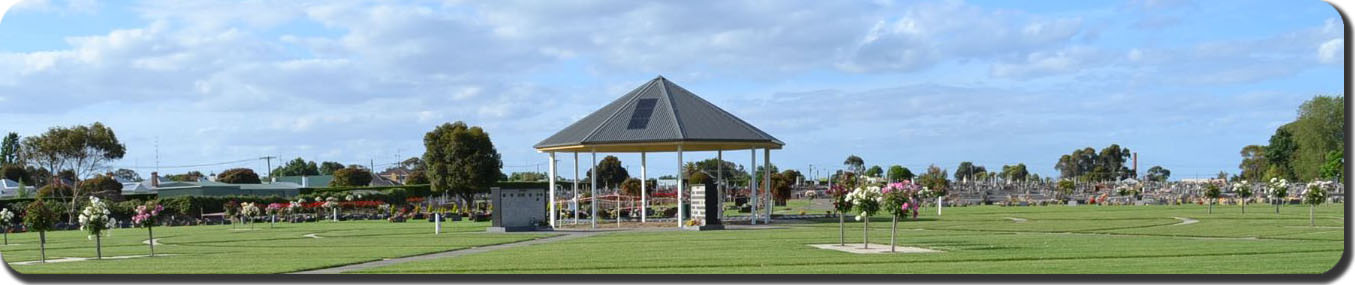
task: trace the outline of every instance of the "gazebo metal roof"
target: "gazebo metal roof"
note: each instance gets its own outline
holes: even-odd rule
[[[547,152],[657,152],[676,151],[680,145],[683,151],[699,151],[753,149],[780,149],[784,143],[768,134],[661,76],[659,76],[535,145],[536,150]]]

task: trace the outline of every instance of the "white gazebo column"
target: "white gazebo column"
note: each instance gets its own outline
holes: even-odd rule
[[[579,175],[579,157],[578,152],[574,152],[574,177],[572,193],[573,223],[578,225],[578,217],[579,211],[578,207],[579,185],[580,178]]]
[[[642,196],[640,208],[640,219],[641,223],[645,223],[647,215],[647,160],[645,151],[640,153],[641,159],[641,196]]]
[[[597,164],[596,159],[596,150],[591,151],[592,159],[592,163],[590,166],[590,203],[591,209],[590,216],[590,220],[592,228],[596,228],[597,220],[598,201],[597,192],[597,177],[598,175],[596,167]]]
[[[555,178],[557,173],[556,160],[556,152],[549,152],[549,164],[550,172],[548,177],[549,185],[549,210],[550,226],[554,229],[557,225],[558,216],[556,194],[556,180]]]
[[[750,220],[751,224],[757,224],[757,219],[759,212],[758,204],[760,201],[757,194],[757,188],[756,169],[757,163],[756,156],[757,152],[755,148],[751,150],[751,159],[749,173],[750,176],[749,183],[750,196],[747,202],[750,206]]]
[[[685,214],[682,201],[683,197],[683,180],[685,177],[685,173],[683,170],[683,150],[681,144],[677,148],[677,160],[678,164],[677,173],[677,212],[676,219],[678,223],[678,227],[683,227],[683,214]]]
[[[770,148],[764,149],[764,182],[763,187],[767,188],[767,192],[764,199],[767,201],[764,208],[766,209],[765,223],[770,223],[770,218],[773,212],[774,205],[772,191],[773,192],[771,178]]]

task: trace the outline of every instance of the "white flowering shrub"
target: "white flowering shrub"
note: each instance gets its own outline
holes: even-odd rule
[[[882,194],[881,187],[875,186],[858,188],[847,195],[846,199],[853,205],[857,213],[856,220],[860,221],[874,215],[880,210],[880,206],[884,201],[884,197]]]
[[[90,204],[84,208],[80,215],[78,220],[82,230],[88,233],[88,238],[93,239],[99,236],[106,236],[116,224],[116,221],[111,217],[111,213],[107,205],[100,199],[96,197],[90,197]]]

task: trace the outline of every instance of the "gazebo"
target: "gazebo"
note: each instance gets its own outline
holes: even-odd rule
[[[549,172],[550,224],[554,229],[559,221],[556,206],[557,153],[572,153],[574,157],[574,176],[573,189],[574,205],[577,205],[579,173],[579,153],[589,153],[592,157],[592,167],[597,166],[596,153],[639,153],[641,158],[640,181],[647,181],[647,152],[676,152],[678,169],[677,178],[677,225],[682,228],[685,211],[682,206],[685,175],[683,153],[694,151],[715,151],[719,160],[723,161],[723,151],[751,150],[750,171],[756,171],[758,149],[763,151],[764,165],[770,165],[770,150],[783,148],[784,143],[768,134],[661,76],[659,76],[535,145],[537,151],[549,154]],[[770,195],[763,195],[761,200],[753,190],[751,199],[754,224],[761,215],[765,222],[770,222],[771,207],[758,208],[759,204],[770,205]],[[641,223],[645,222],[648,204],[647,183],[641,182]],[[591,203],[590,221],[594,228],[597,224],[597,201]],[[597,175],[591,175],[590,193],[597,198]],[[770,167],[764,167],[765,171],[763,185],[770,185]],[[711,213],[718,216],[721,206],[717,205]],[[750,188],[757,189],[757,181],[750,181]],[[716,177],[717,181],[722,181],[724,177]],[[723,193],[722,189],[716,189],[717,193]]]

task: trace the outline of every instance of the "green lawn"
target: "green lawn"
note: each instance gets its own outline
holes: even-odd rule
[[[1188,206],[968,207],[946,208],[943,216],[935,216],[935,209],[924,210],[920,220],[900,223],[900,245],[929,248],[944,252],[920,254],[854,254],[814,248],[807,245],[836,243],[839,237],[837,219],[775,223],[776,229],[709,231],[657,231],[611,232],[583,238],[441,259],[396,264],[352,273],[498,273],[521,274],[560,273],[1148,273],[1322,273],[1334,266],[1344,250],[1344,204],[1318,207],[1317,227],[1308,226],[1308,207],[1285,206],[1279,215],[1270,207],[1252,205],[1244,216],[1238,206],[1216,206],[1212,215],[1204,206]],[[483,234],[487,223],[455,222],[451,234],[431,235],[432,225],[426,222],[392,223],[378,221],[279,224],[274,230],[258,223],[253,230],[234,229],[230,226],[160,227],[155,230],[162,244],[156,251],[167,256],[9,266],[22,273],[284,273],[544,237],[552,234]],[[48,258],[93,257],[93,242],[76,230],[50,233]],[[105,239],[104,256],[145,255],[145,229],[119,229]],[[10,234],[10,246],[0,246],[0,252],[7,263],[37,260],[36,234]],[[871,242],[888,244],[889,219],[877,216],[871,224]],[[846,237],[848,243],[860,243],[863,223],[847,220]]]
[[[112,259],[9,266],[20,273],[138,273],[283,273],[465,248],[475,246],[505,243],[548,236],[550,234],[489,234],[483,232],[488,223],[456,222],[449,228],[444,223],[444,234],[433,235],[433,224],[422,221],[392,223],[384,221],[345,221],[296,224],[282,223],[271,229],[264,223],[255,224],[253,231],[243,227],[221,226],[155,227],[156,237],[162,245],[156,247],[156,253],[166,255],[149,258]],[[61,231],[48,233],[48,260],[69,257],[95,257],[94,241],[86,239],[86,235],[79,231]],[[104,257],[142,255],[148,254],[148,246],[142,243],[148,238],[144,228],[116,229],[102,241]],[[10,234],[8,246],[0,246],[0,253],[7,264],[39,259],[37,233]],[[305,237],[312,233],[321,238]]]
[[[838,242],[837,220],[806,224],[784,224],[785,229],[694,232],[640,232],[616,233],[531,247],[522,247],[455,258],[408,263],[371,269],[357,273],[497,273],[520,274],[547,273],[1017,273],[1322,273],[1336,265],[1343,250],[1343,205],[1318,207],[1318,227],[1309,227],[1307,207],[1287,206],[1277,215],[1268,207],[1252,206],[1244,216],[1236,206],[1216,206],[1212,215],[1202,206],[959,207],[946,209],[943,217],[924,210],[920,220],[900,224],[900,244],[940,250],[944,253],[860,255],[813,248],[807,245]],[[871,242],[888,244],[889,219],[875,218],[872,223]],[[861,241],[862,223],[850,221],[846,229],[848,243]],[[1199,221],[1184,226],[1175,216]],[[1020,223],[1007,218],[1026,219]]]

